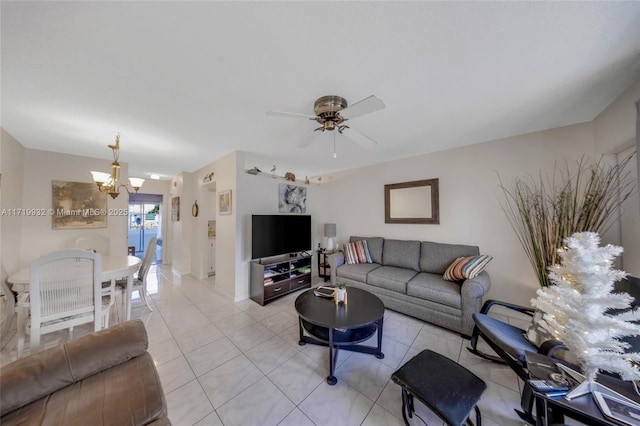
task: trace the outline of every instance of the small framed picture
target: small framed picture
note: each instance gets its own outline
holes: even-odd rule
[[[171,201],[172,201],[171,208],[171,220],[174,221],[180,221],[180,197],[173,197]]]
[[[226,190],[218,193],[218,215],[230,215],[232,212],[232,197],[231,190]]]
[[[631,400],[627,400],[596,391],[594,390],[593,395],[598,406],[605,416],[627,425],[631,426],[640,424],[640,405]]]

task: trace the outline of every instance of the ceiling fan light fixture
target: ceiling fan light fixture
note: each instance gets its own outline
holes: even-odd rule
[[[345,98],[335,95],[328,95],[318,98],[314,103],[314,108],[315,116],[310,116],[305,114],[274,111],[268,111],[267,114],[271,115],[296,118],[303,118],[315,121],[321,126],[316,128],[298,144],[299,148],[308,146],[319,132],[332,131],[337,129],[339,133],[343,134],[344,130],[351,127],[343,124],[348,120],[385,108],[385,106],[382,100],[373,95],[354,103],[350,107]],[[348,133],[354,137],[347,137],[358,144],[368,147],[377,145],[376,141],[352,129]],[[334,143],[334,158],[336,158],[335,151],[335,140]]]
[[[344,109],[347,108],[348,104],[346,100],[342,97],[335,95],[326,95],[328,96],[323,96],[316,100],[314,104],[314,111],[317,116],[323,117],[328,116],[333,117],[335,114]]]
[[[323,124],[323,130],[327,130],[331,131],[335,129],[336,128],[336,124],[334,121],[328,120],[330,121],[325,121]]]

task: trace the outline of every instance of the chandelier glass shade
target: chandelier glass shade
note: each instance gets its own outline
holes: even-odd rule
[[[129,178],[129,183],[125,184],[120,183],[120,165],[118,161],[119,157],[119,148],[120,136],[118,134],[114,145],[108,145],[108,147],[112,149],[114,160],[111,165],[111,173],[95,171],[91,171],[92,176],[100,191],[108,194],[115,199],[119,194],[120,189],[124,188],[129,193],[131,193],[128,187],[130,183],[135,192],[137,192],[145,181],[141,178]]]

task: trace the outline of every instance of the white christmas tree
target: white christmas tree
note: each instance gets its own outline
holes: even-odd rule
[[[578,360],[585,376],[585,381],[574,395],[592,391],[598,371],[607,371],[619,374],[623,380],[640,380],[640,370],[634,366],[633,362],[640,362],[640,352],[628,353],[624,351],[631,346],[620,338],[640,335],[640,325],[633,322],[640,319],[640,309],[629,310],[633,299],[628,293],[613,293],[614,283],[628,275],[623,271],[612,269],[612,260],[623,251],[622,247],[609,245],[599,248],[600,238],[597,233],[589,232],[575,233],[563,241],[568,248],[560,249],[561,265],[555,264],[550,269],[549,278],[555,284],[538,290],[536,299],[531,300],[533,305],[544,312],[543,319],[540,325],[565,344]],[[614,314],[610,313],[611,309],[626,310],[622,313]]]

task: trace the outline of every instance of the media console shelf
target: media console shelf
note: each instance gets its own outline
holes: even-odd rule
[[[292,257],[289,255],[284,255],[261,260],[257,260],[250,263],[251,267],[250,272],[250,298],[259,304],[263,305],[284,295],[311,286],[311,256],[302,256]]]

